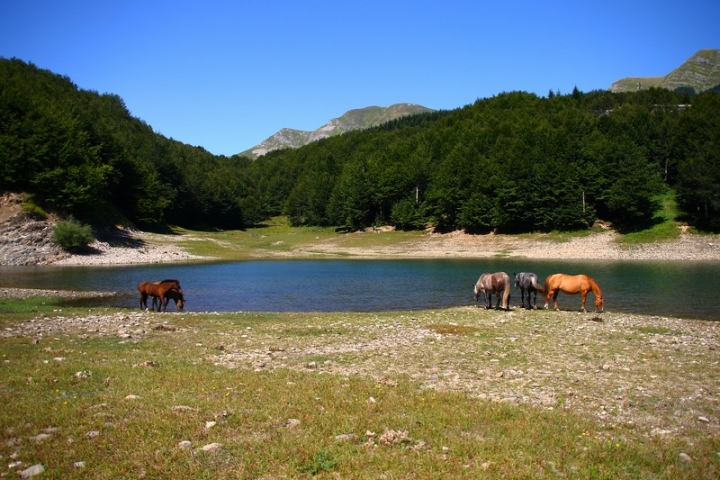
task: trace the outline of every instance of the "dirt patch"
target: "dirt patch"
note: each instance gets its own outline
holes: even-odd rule
[[[23,199],[21,195],[12,193],[4,193],[0,198],[0,223],[6,222],[12,218],[22,214],[22,206]]]

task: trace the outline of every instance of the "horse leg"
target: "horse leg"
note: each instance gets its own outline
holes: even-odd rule
[[[550,299],[553,294],[553,292],[552,290],[548,290],[548,292],[546,296],[545,301],[544,309],[549,309],[549,305]]]
[[[586,300],[588,292],[587,291],[583,291],[582,293],[581,291],[581,311],[584,313],[586,313]]]
[[[140,296],[140,309],[142,310],[146,310],[147,308],[147,294],[145,293],[141,293]]]
[[[560,291],[559,289],[553,293],[553,297],[554,307],[556,311],[560,311],[559,306],[558,308],[557,298]]]
[[[527,305],[527,309],[530,310],[532,309],[531,299],[531,295],[534,290],[531,289],[533,288],[528,288],[526,294],[527,292],[527,299],[528,303]],[[535,303],[536,301],[536,296],[535,298]]]
[[[538,309],[537,308],[537,290],[533,289],[534,299],[532,309]],[[528,292],[528,309],[531,309],[530,306],[530,292]]]
[[[167,300],[164,296],[165,295],[161,293],[158,298],[159,299],[158,312],[162,312],[163,310],[163,304],[165,304],[165,306],[168,299],[169,301],[169,297]]]

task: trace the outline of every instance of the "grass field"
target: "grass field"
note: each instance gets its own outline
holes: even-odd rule
[[[213,313],[165,314],[99,308],[62,310],[53,299],[0,300],[2,375],[0,382],[0,475],[12,476],[35,464],[46,469],[41,478],[429,478],[719,478],[720,464],[718,351],[720,332],[714,323],[652,317],[541,311],[491,311],[471,307],[429,311],[374,313]]]

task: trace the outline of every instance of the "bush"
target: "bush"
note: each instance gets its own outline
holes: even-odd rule
[[[34,195],[28,194],[26,199],[21,206],[23,211],[29,216],[36,219],[41,220],[45,220],[49,217],[46,211],[41,207],[34,202]]]
[[[90,226],[82,224],[72,218],[68,220],[59,222],[55,225],[51,241],[59,245],[64,250],[69,252],[78,251],[88,246],[94,239]]]

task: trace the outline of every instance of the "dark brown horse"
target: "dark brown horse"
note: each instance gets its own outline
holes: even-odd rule
[[[160,306],[167,303],[165,298],[169,290],[174,290],[182,295],[182,290],[179,281],[171,279],[169,279],[156,282],[152,282],[144,281],[139,283],[137,287],[140,294],[140,307],[142,311],[148,308],[147,301],[148,296],[157,297],[160,301]]]
[[[474,292],[475,300],[478,301],[480,294],[483,293],[486,308],[492,308],[492,294],[495,293],[497,297],[496,308],[499,308],[500,302],[500,293],[503,293],[503,308],[508,311],[509,307],[511,288],[511,283],[509,275],[504,272],[498,272],[494,273],[483,273],[479,278],[474,288]]]
[[[604,299],[603,294],[599,286],[595,280],[589,276],[583,274],[574,276],[560,273],[549,275],[545,280],[544,293],[546,301],[545,306],[547,310],[551,296],[553,299],[555,311],[560,311],[557,302],[557,296],[561,292],[571,295],[581,293],[581,310],[586,313],[586,297],[591,290],[595,298],[595,305],[600,313],[604,311]]]
[[[167,311],[167,307],[171,299],[175,301],[176,309],[181,312],[184,311],[184,307],[185,301],[183,291],[172,288],[165,293],[165,300],[164,304],[158,305],[158,311]],[[153,297],[152,304],[153,311],[157,301],[159,304],[159,297]]]

